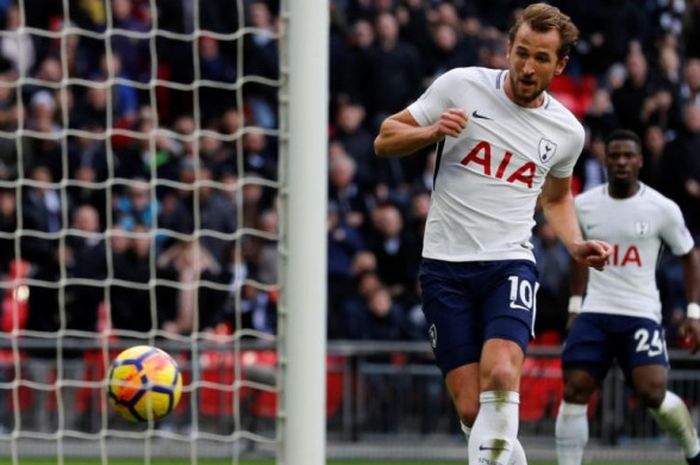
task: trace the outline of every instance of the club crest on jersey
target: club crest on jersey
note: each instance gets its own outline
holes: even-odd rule
[[[539,156],[541,162],[545,163],[549,161],[550,159],[554,157],[557,147],[556,143],[550,140],[545,138],[541,138],[539,142],[538,148]]]
[[[650,222],[648,221],[636,221],[635,224],[635,230],[637,235],[641,237],[647,235],[650,229]]]

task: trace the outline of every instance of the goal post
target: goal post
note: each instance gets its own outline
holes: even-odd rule
[[[326,319],[326,234],[327,176],[328,32],[329,7],[327,0],[284,0],[281,6],[285,41],[281,41],[281,75],[280,120],[282,172],[286,175],[281,197],[283,202],[281,228],[281,282],[282,300],[279,310],[279,361],[281,393],[278,430],[281,435],[278,461],[280,465],[325,465],[325,395]]]

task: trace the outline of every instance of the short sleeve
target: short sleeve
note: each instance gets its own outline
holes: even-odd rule
[[[680,208],[673,202],[669,201],[667,205],[661,210],[665,213],[664,218],[664,222],[661,229],[661,238],[669,247],[674,255],[678,256],[687,254],[694,247],[694,242],[690,233],[685,224]]]
[[[566,144],[564,156],[560,158],[558,162],[553,165],[549,172],[553,177],[562,178],[570,177],[573,173],[574,167],[583,149],[585,134],[582,126],[577,123],[575,133]]]
[[[408,110],[417,122],[422,126],[427,126],[433,124],[439,120],[441,114],[449,108],[453,106],[450,94],[454,91],[461,72],[460,67],[449,71],[438,77],[415,102],[408,106]]]

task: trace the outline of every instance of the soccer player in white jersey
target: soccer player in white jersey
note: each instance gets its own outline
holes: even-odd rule
[[[527,463],[517,437],[520,374],[525,350],[531,336],[536,308],[537,275],[530,237],[538,194],[547,218],[573,257],[586,265],[602,268],[611,248],[602,241],[583,241],[574,211],[570,183],[573,167],[583,145],[584,131],[575,117],[545,91],[553,77],[562,73],[568,60],[568,51],[579,34],[575,25],[555,7],[540,3],[528,6],[510,30],[507,54],[509,69],[497,70],[476,67],[452,69],[439,77],[419,99],[404,110],[384,120],[374,145],[378,156],[404,156],[431,144],[439,144],[433,193],[427,221],[420,274],[424,311],[428,324],[432,349],[468,438],[469,461],[473,464],[507,465]]]
[[[700,308],[697,303],[700,292],[700,267],[693,249],[693,240],[685,225],[680,209],[675,203],[637,180],[642,165],[641,140],[631,131],[617,130],[606,139],[606,162],[609,181],[578,196],[574,204],[585,237],[608,241],[613,248],[605,273],[592,272],[588,277],[587,269],[572,263],[570,314],[570,330],[562,357],[565,388],[556,423],[556,443],[559,465],[580,465],[588,436],[587,403],[614,361],[621,367],[629,384],[660,425],[681,445],[689,464],[700,465],[700,442],[684,402],[675,394],[666,390],[668,362],[661,318],[661,305],[655,279],[655,272],[660,248],[663,243],[682,260],[688,301],[687,318],[681,327],[681,334],[694,340],[696,350],[700,340]]]

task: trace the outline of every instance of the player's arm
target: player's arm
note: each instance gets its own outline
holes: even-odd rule
[[[691,352],[696,353],[700,348],[700,307],[697,300],[700,296],[700,262],[693,248],[691,251],[680,257],[682,262],[683,270],[683,276],[688,302],[689,302],[687,310],[686,319],[682,324],[680,328],[680,332],[682,336],[690,339],[693,341]]]
[[[541,205],[546,218],[557,236],[565,246],[574,260],[582,264],[602,270],[612,250],[611,246],[605,242],[596,240],[583,240],[576,216],[571,188],[571,177],[559,178],[549,175],[546,179],[540,197]]]
[[[466,126],[467,120],[466,112],[462,109],[451,108],[443,112],[436,123],[426,126],[420,126],[407,109],[386,118],[381,125],[379,133],[374,142],[375,153],[382,157],[397,157],[410,154],[426,146],[434,144],[448,136],[457,137]]]

